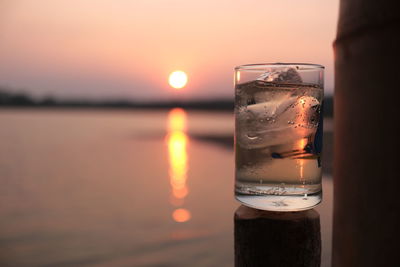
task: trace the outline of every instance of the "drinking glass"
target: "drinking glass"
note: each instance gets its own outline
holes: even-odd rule
[[[321,173],[321,160],[323,119],[322,114],[324,67],[316,64],[294,63],[275,63],[271,64],[252,64],[235,67],[235,198],[247,206],[265,210],[278,211],[293,211],[309,209],[321,202],[322,198]]]

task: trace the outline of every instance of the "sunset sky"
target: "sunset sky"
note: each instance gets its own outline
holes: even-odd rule
[[[240,64],[271,62],[301,62],[322,64],[326,67],[325,86],[327,93],[333,93],[333,56],[332,43],[335,36],[338,11],[338,0],[281,0],[277,1],[263,0],[204,0],[200,1],[172,0],[0,0],[0,87],[26,91],[38,97],[53,96],[61,98],[122,99],[157,100],[208,98],[224,98],[233,96],[233,68]],[[169,74],[176,70],[186,71],[189,83],[181,90],[172,89],[168,82]]]

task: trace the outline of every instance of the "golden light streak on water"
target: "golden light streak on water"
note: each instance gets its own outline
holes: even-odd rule
[[[181,209],[176,209],[172,214],[173,219],[177,222],[185,222],[191,219],[191,213],[186,209],[179,208]]]
[[[187,123],[187,115],[184,109],[180,108],[175,108],[171,110],[170,111],[168,115],[168,131],[169,133],[174,132],[180,132],[184,134],[185,134]]]
[[[168,134],[168,147],[169,155],[170,171],[169,169],[170,183],[173,190],[180,190],[186,187],[187,173],[187,155],[186,151],[187,141],[187,136],[182,132],[176,131]],[[178,196],[175,197],[179,198]]]
[[[179,206],[184,204],[184,198],[189,194],[189,190],[186,184],[187,180],[188,164],[188,156],[187,151],[188,141],[188,137],[185,132],[187,123],[187,116],[185,111],[180,108],[173,108],[168,115],[168,129],[167,140],[169,160],[169,174],[171,189],[171,198],[170,200],[171,204]],[[191,215],[189,211],[181,208],[182,209],[176,209],[172,214],[172,218],[177,222],[185,222],[191,219]]]

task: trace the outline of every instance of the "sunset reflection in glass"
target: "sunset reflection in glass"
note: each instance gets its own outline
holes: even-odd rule
[[[171,189],[170,201],[175,206],[180,207],[172,213],[172,218],[177,222],[185,222],[191,219],[191,215],[188,210],[181,208],[184,203],[184,198],[189,194],[189,190],[186,184],[187,180],[188,162],[187,148],[188,142],[188,138],[186,134],[186,130],[187,116],[185,111],[180,108],[173,108],[168,115],[168,132],[166,140],[168,146],[169,160],[169,174]]]

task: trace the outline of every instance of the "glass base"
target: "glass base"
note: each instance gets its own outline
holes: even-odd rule
[[[280,211],[284,212],[299,211],[304,210],[311,209],[317,205],[322,201],[322,191],[314,192],[310,194],[287,194],[283,195],[271,194],[252,194],[240,192],[236,188],[235,197],[238,201],[247,206],[258,209],[272,211]],[[263,190],[264,192],[268,192],[268,190]]]

